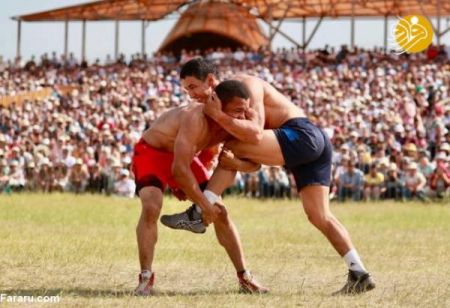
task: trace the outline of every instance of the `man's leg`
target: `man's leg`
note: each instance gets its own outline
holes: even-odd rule
[[[329,188],[321,185],[312,185],[302,188],[299,194],[301,198],[304,210],[310,222],[324,234],[339,254],[343,256],[350,250],[354,248],[349,235],[347,231],[331,212],[329,206]]]
[[[322,232],[346,263],[349,269],[348,281],[342,289],[334,293],[335,295],[342,294],[351,294],[364,292],[373,289],[375,285],[363,264],[357,252],[354,247],[349,234],[345,228],[331,212],[329,206],[329,187],[318,185],[309,185],[301,189],[299,193],[301,198],[304,210],[310,222],[318,229]]]
[[[226,208],[220,205],[222,212],[214,223],[215,232],[218,242],[224,247],[232,262],[237,272],[240,272],[246,269],[245,260],[241,243],[238,231],[228,214]]]
[[[371,196],[371,189],[370,187],[366,187],[364,190],[364,201],[369,201],[369,200]]]
[[[157,222],[162,205],[163,195],[161,189],[151,186],[140,189],[139,195],[142,205],[141,215],[137,226],[136,231],[141,271],[139,282],[139,284],[135,291],[135,295],[150,295],[152,291],[154,276],[152,272],[152,266],[154,255],[155,246],[157,241]]]
[[[380,187],[374,187],[373,190],[373,198],[376,200],[374,201],[379,201],[381,195],[381,191]]]
[[[236,270],[238,279],[239,279],[240,292],[245,293],[266,293],[270,290],[262,286],[254,279],[250,272],[246,270],[245,259],[239,234],[237,229],[229,216],[225,207],[220,205],[221,209],[221,213],[214,223],[215,232],[219,243],[224,247]]]
[[[237,171],[232,171],[224,169],[219,165],[214,171],[212,176],[211,177],[208,182],[207,188],[206,189],[210,191],[211,191],[217,195],[221,195],[225,190],[233,185],[235,180],[236,172]]]

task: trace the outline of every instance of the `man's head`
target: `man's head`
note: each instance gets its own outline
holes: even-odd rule
[[[190,97],[199,101],[205,103],[210,96],[214,87],[217,83],[217,70],[214,64],[207,61],[201,58],[194,58],[183,65],[180,72],[180,77],[183,87],[187,92]]]
[[[228,80],[220,83],[215,89],[217,95],[221,102],[223,112],[234,118],[245,119],[245,114],[249,107],[250,99],[250,95],[248,90],[246,86],[242,82],[235,80]]]

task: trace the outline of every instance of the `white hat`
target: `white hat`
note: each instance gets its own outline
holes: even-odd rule
[[[44,157],[40,162],[40,164],[41,166],[46,165],[50,165],[49,159],[46,157]]]
[[[408,164],[407,169],[410,170],[417,170],[417,164],[418,163],[412,162]]]
[[[76,158],[75,165],[82,165],[83,163],[82,159],[78,158],[77,160]]]
[[[440,151],[445,151],[450,152],[450,144],[448,143],[443,143],[439,148]]]
[[[380,166],[387,166],[385,167],[389,166],[389,162],[388,158],[382,158],[381,160],[380,158],[379,164],[380,162]]]
[[[447,161],[448,159],[447,155],[443,152],[440,152],[436,155],[435,160],[442,160]]]
[[[19,165],[18,161],[14,160],[10,162],[10,166],[15,166],[15,167],[19,166]]]
[[[389,165],[389,169],[387,170],[392,171],[397,171],[397,167],[396,163],[392,163]]]
[[[121,169],[120,174],[120,175],[125,176],[129,176],[129,171],[126,169]]]

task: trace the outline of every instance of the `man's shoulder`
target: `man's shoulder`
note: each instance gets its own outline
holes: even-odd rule
[[[194,103],[181,111],[180,112],[179,116],[181,117],[179,119],[183,124],[191,126],[196,125],[196,126],[204,124],[208,124],[207,123],[206,115],[203,112],[204,104]]]
[[[264,81],[258,77],[254,75],[251,75],[243,73],[239,73],[235,75],[233,75],[231,79],[237,80],[242,82],[259,83],[263,83]]]
[[[205,116],[203,112],[204,104],[196,103],[192,103],[181,110],[180,111],[180,115],[188,119],[189,120],[198,120],[205,119]]]

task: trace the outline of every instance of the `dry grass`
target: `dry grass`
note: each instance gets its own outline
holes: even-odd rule
[[[226,199],[229,209],[241,233],[248,264],[259,280],[272,289],[271,295],[255,296],[238,294],[234,270],[223,250],[217,243],[212,229],[203,236],[161,228],[155,263],[157,295],[150,298],[137,298],[130,295],[137,282],[138,263],[135,239],[135,226],[140,210],[138,201],[95,196],[47,195],[21,195],[17,196],[0,196],[0,293],[11,295],[60,295],[62,306],[169,307],[243,307],[247,306],[266,307],[366,307],[450,307],[450,206],[443,203],[430,205],[389,203],[333,205],[333,210],[349,230],[367,267],[371,270],[378,284],[377,289],[365,295],[354,297],[331,297],[330,293],[344,284],[346,270],[344,264],[324,238],[307,221],[297,201],[265,201],[241,199]],[[165,199],[164,213],[182,210],[187,204],[180,204],[172,199]]]

